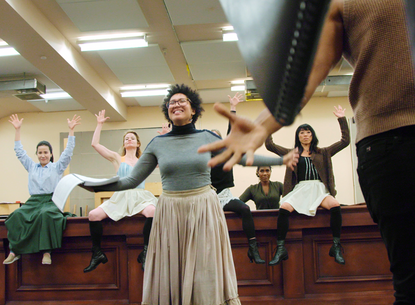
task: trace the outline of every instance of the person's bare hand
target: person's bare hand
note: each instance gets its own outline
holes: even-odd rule
[[[283,157],[283,164],[285,165],[292,170],[294,170],[294,168],[297,164],[299,159],[299,155],[298,148],[295,148],[285,155]]]
[[[241,102],[243,102],[243,95],[241,93],[237,92],[234,97],[232,97],[228,95],[229,101],[231,106],[231,110],[237,111],[236,110],[236,106]]]
[[[335,110],[334,112],[333,110],[334,115],[339,118],[344,117],[345,115],[345,113],[346,109],[343,109],[339,104],[338,107],[334,106]]]
[[[74,115],[72,119],[72,120],[67,119],[69,129],[73,130],[75,127],[76,126],[81,124],[81,117],[76,115]]]
[[[111,117],[105,117],[105,109],[103,110],[101,110],[98,115],[96,113],[95,115],[97,119],[97,123],[99,124],[103,124]]]
[[[199,153],[219,150],[225,148],[225,150],[213,158],[207,164],[212,167],[225,162],[223,169],[228,172],[235,164],[239,162],[244,154],[247,158],[246,165],[253,165],[254,153],[264,142],[268,135],[266,129],[262,126],[253,122],[248,119],[238,116],[229,112],[224,105],[217,103],[214,106],[215,111],[229,120],[231,124],[231,133],[224,139],[216,142],[201,146],[198,150]]]
[[[166,123],[162,125],[162,130],[160,131],[156,131],[161,135],[162,135],[166,134],[171,131],[171,127],[170,123]]]
[[[13,125],[15,129],[20,129],[21,126],[24,119],[23,118],[19,120],[18,115],[16,114],[14,114],[10,116],[9,122]]]

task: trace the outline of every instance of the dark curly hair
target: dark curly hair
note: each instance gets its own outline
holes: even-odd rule
[[[200,116],[201,118],[201,114],[204,110],[201,105],[202,101],[198,93],[194,90],[187,86],[183,84],[172,85],[168,90],[168,93],[164,99],[163,103],[161,106],[163,114],[164,112],[165,117],[168,121],[172,123],[169,117],[167,104],[170,100],[173,95],[180,93],[186,95],[189,100],[190,100],[190,104],[195,113],[192,118],[192,122],[195,123]]]

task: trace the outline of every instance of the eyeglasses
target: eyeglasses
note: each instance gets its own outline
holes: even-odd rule
[[[191,100],[188,98],[180,98],[182,99],[174,100],[170,100],[170,101],[166,103],[167,107],[169,107],[173,106],[177,104],[177,105],[182,106],[186,104],[187,102],[191,103]]]

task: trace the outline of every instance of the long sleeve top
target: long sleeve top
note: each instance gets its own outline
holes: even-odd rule
[[[233,187],[234,186],[234,182],[233,169],[229,171],[224,171],[223,168],[224,164],[220,164],[211,169],[211,181],[212,185],[216,190],[218,194],[224,190],[224,189]],[[231,130],[231,126],[230,122],[228,122],[228,126],[227,135],[229,134]],[[236,111],[231,111],[231,113],[236,113]]]
[[[353,67],[354,71],[349,90],[349,100],[353,110],[357,128],[356,143],[367,137],[394,129],[415,124],[415,77],[411,55],[404,1],[390,0],[344,0],[343,22],[344,26],[343,55]]]
[[[117,182],[106,186],[95,187],[93,191],[115,191],[133,188],[140,184],[159,164],[163,190],[174,191],[190,190],[202,187],[211,184],[210,169],[207,164],[211,157],[211,153],[205,153],[201,154],[197,152],[198,148],[202,145],[216,141],[220,138],[212,132],[207,130],[196,130],[193,124],[188,124],[184,126],[173,126],[172,131],[164,135],[155,137],[148,145],[129,176],[121,179]],[[263,164],[278,165],[282,162],[281,158],[260,157],[262,158],[255,158],[256,166]],[[244,158],[240,164],[245,164]]]
[[[283,192],[283,183],[276,181],[270,181],[269,190],[268,194],[264,193],[261,183],[250,185],[239,198],[241,201],[246,202],[249,200],[254,200],[257,210],[266,209],[279,209],[280,199]]]
[[[35,163],[27,154],[23,147],[21,141],[15,141],[14,149],[17,157],[29,174],[28,182],[29,192],[30,195],[47,194],[53,193],[66,168],[70,163],[75,145],[75,136],[69,136],[67,146],[57,162],[50,162],[46,165],[43,168],[40,163]]]
[[[331,195],[336,196],[335,183],[331,157],[349,145],[350,141],[350,134],[346,118],[341,116],[338,120],[341,130],[341,140],[332,144],[331,146],[323,148],[317,148],[317,152],[313,152],[310,156],[312,162],[317,170],[319,176]],[[298,182],[298,177],[297,166],[293,171],[287,167],[284,180],[284,190],[283,197],[290,192]],[[285,148],[274,143],[271,136],[266,139],[265,145],[268,150],[281,156],[286,154],[292,149]]]

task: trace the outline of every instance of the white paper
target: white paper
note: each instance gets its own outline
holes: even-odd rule
[[[55,189],[52,198],[52,200],[61,211],[63,212],[64,207],[69,196],[75,186],[82,184],[86,186],[97,186],[109,184],[118,181],[120,177],[116,176],[106,179],[101,179],[88,177],[76,174],[68,174],[61,179]]]

